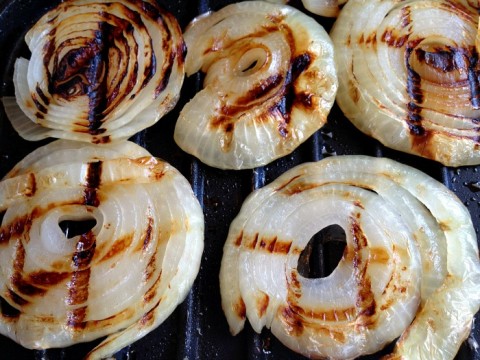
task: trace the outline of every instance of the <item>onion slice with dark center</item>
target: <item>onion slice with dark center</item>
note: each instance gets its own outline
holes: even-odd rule
[[[316,21],[292,7],[272,4],[260,1],[253,1],[229,5],[218,11],[202,15],[192,21],[184,33],[188,51],[186,59],[186,74],[191,75],[200,71],[205,75],[202,89],[182,110],[176,125],[174,136],[176,142],[185,151],[197,157],[206,164],[223,169],[243,169],[261,166],[290,153],[325,123],[335,97],[337,86],[336,72],[333,59],[333,48],[328,34]]]
[[[443,1],[419,0],[400,2],[391,0],[385,1],[373,1],[351,0],[343,8],[330,33],[335,46],[339,83],[337,102],[348,119],[363,132],[377,139],[388,147],[438,161],[447,166],[455,166],[480,164],[479,128],[480,108],[480,94],[479,87],[480,65],[475,45],[478,23],[478,6],[468,1]]]
[[[62,347],[107,336],[86,358],[93,359],[104,358],[142,337],[160,325],[186,296],[198,272],[203,248],[203,234],[204,224],[202,210],[187,180],[172,166],[152,156],[140,146],[130,142],[122,141],[102,146],[63,140],[58,140],[34,151],[13,168],[0,183],[0,211],[4,214],[0,229],[0,295],[2,300],[0,318],[0,333],[28,348],[39,349]]]
[[[124,139],[154,124],[176,104],[183,81],[185,48],[181,30],[174,16],[160,7],[153,1],[122,1],[104,2],[93,0],[71,0],[63,2],[40,18],[36,24],[26,33],[25,40],[31,52],[31,59],[17,58],[14,71],[15,98],[7,97],[3,99],[6,112],[16,131],[27,140],[37,140],[50,137],[101,143],[116,139]]]
[[[372,158],[364,156],[339,156],[297,166],[248,197],[231,225],[224,249],[220,275],[222,306],[233,335],[241,331],[247,318],[255,331],[259,332],[265,326],[288,347],[308,357],[349,359],[376,352],[400,336],[392,357],[418,359],[453,358],[463,340],[468,336],[473,317],[480,307],[480,266],[477,241],[470,215],[458,198],[442,184],[418,170],[385,158]],[[299,273],[298,264],[300,255],[312,237],[331,225],[339,225],[346,233],[346,247],[342,258],[334,271],[325,278],[306,278]]]

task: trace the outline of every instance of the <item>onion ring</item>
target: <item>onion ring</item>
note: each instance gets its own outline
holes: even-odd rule
[[[204,87],[181,111],[174,133],[175,142],[185,151],[195,156],[208,165],[224,169],[245,169],[264,165],[280,157],[290,153],[325,123],[335,98],[337,83],[332,44],[326,31],[314,20],[294,8],[260,1],[248,1],[227,6],[216,12],[204,14],[194,19],[184,33],[188,51],[185,68],[188,76],[200,71],[205,74]]]
[[[418,170],[388,159],[355,155],[330,157],[315,163],[306,163],[293,168],[268,185],[256,191],[248,197],[230,227],[221,264],[220,281],[223,308],[232,333],[236,334],[242,329],[247,318],[255,331],[259,332],[265,326],[288,347],[308,357],[353,359],[358,356],[377,352],[402,334],[391,357],[419,359],[453,358],[461,343],[468,335],[473,317],[480,307],[480,266],[476,236],[468,211],[456,196],[442,184]],[[326,278],[307,278],[299,274],[298,265],[300,254],[315,234],[331,225],[338,225],[344,229],[346,236],[346,248],[337,268]]]
[[[478,121],[480,114],[480,94],[478,80],[480,65],[475,44],[478,22],[478,6],[469,1],[433,1],[429,0],[397,1],[371,1],[353,0],[346,4],[330,32],[335,47],[339,81],[337,101],[344,114],[358,129],[391,148],[437,161],[447,166],[456,166],[480,164],[479,128]]]
[[[155,1],[136,1],[116,0],[110,3],[93,0],[68,0],[48,12],[26,33],[25,40],[32,54],[30,60],[23,58],[16,59],[14,73],[15,98],[7,97],[3,99],[6,112],[16,131],[27,140],[38,140],[49,137],[103,143],[116,139],[124,139],[152,125],[173,108],[177,101],[184,77],[184,59],[186,51],[181,29],[174,16],[158,6]]]
[[[302,0],[302,3],[306,10],[307,10],[314,14],[326,17],[337,17],[340,11],[341,6],[349,0]],[[289,3],[289,0],[264,0],[272,3],[283,4],[285,5]]]
[[[86,358],[91,359],[104,358],[142,337],[160,325],[186,296],[198,272],[203,248],[203,232],[204,226],[202,210],[187,180],[172,166],[152,156],[140,146],[126,141],[117,142],[103,146],[65,140],[58,140],[34,151],[15,166],[0,183],[0,210],[3,215],[0,231],[0,333],[31,349],[42,349],[67,346],[96,339],[108,335]],[[75,234],[61,229],[62,224],[70,224],[65,229],[75,229],[75,225],[82,227]],[[92,223],[85,229],[86,222]]]

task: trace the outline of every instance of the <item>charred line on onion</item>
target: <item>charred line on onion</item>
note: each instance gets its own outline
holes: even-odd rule
[[[302,177],[302,175],[296,175],[290,179],[285,183],[279,187],[275,189],[275,192],[279,192],[282,191],[293,182],[297,179]]]
[[[152,239],[153,224],[154,222],[153,218],[149,216],[148,218],[148,222],[147,227],[144,232],[144,235],[142,243],[143,244],[142,247],[143,250],[146,250]]]
[[[97,207],[99,204],[99,200],[97,192],[98,187],[99,189],[102,170],[102,161],[95,161],[97,162],[92,162],[88,164],[86,175],[85,184],[86,182],[86,187],[84,191],[84,195],[85,205],[88,205]]]
[[[263,317],[265,314],[269,304],[269,298],[268,294],[265,293],[261,291],[260,290],[259,295],[256,299],[257,311],[259,317]]]
[[[50,203],[44,207],[37,207],[33,208],[31,212],[27,214],[21,215],[0,227],[0,244],[4,244],[14,238],[14,239],[22,234],[28,234],[33,220],[38,218],[47,212],[54,208],[64,205],[81,204],[85,205],[85,199],[74,199],[64,202]]]
[[[382,42],[386,43],[388,46],[392,47],[399,48],[403,47],[408,40],[408,35],[397,36],[399,35],[395,33],[395,29],[389,28],[387,28],[384,32],[381,37]]]
[[[237,302],[236,301],[233,305],[233,309],[239,318],[244,319],[246,318],[246,306],[242,298],[240,297]]]
[[[255,249],[259,238],[259,233],[255,233],[254,237],[253,235],[253,240],[245,245],[247,246],[247,247],[253,250]]]
[[[115,38],[115,28],[106,22],[99,22],[99,30],[95,31],[94,44],[93,49],[95,50],[93,55],[89,60],[89,65],[85,73],[88,82],[87,89],[87,95],[89,99],[89,111],[88,115],[89,129],[92,135],[97,135],[102,125],[104,116],[104,111],[107,107],[107,84],[108,74],[110,70],[108,58],[109,56],[109,49]]]
[[[140,320],[139,319],[139,324],[142,326],[148,326],[148,325],[153,323],[155,316],[155,310],[158,305],[158,303],[153,309],[144,314]]]
[[[129,234],[117,240],[110,246],[110,247],[107,253],[103,256],[99,262],[102,262],[112,258],[123,253],[131,244],[133,240],[133,234]]]
[[[450,72],[455,70],[462,69],[466,68],[465,61],[465,51],[448,46],[443,47],[434,47],[430,49],[426,50],[422,48],[415,49],[415,55],[419,61],[425,63],[425,64],[443,72]]]
[[[76,250],[72,257],[73,266],[79,270],[87,269],[89,266],[94,255],[96,247],[96,238],[94,234],[90,231],[85,234],[80,235],[80,237],[77,243]]]
[[[33,93],[31,93],[31,97],[35,105],[35,106],[41,113],[46,114],[48,113],[48,109],[40,102],[38,100],[35,94]]]
[[[73,272],[70,280],[67,284],[68,294],[65,300],[66,304],[71,305],[78,305],[83,303],[87,301],[89,292],[88,289],[90,277],[90,269],[88,268],[86,269]]]
[[[286,330],[288,331],[290,335],[298,337],[304,332],[304,326],[302,317],[298,314],[295,311],[289,304],[287,306],[279,308],[280,316],[283,321],[287,326]]]
[[[234,242],[234,245],[238,247],[242,244],[243,236],[243,230],[242,230],[239,235]]]
[[[167,65],[163,70],[160,83],[159,84],[156,88],[155,93],[155,97],[158,97],[161,92],[165,90],[169,82],[176,56],[176,53],[171,51],[168,57],[168,61]]]
[[[301,316],[324,321],[333,322],[339,321],[340,322],[346,321],[350,321],[357,316],[357,311],[355,307],[339,308],[325,309],[303,308],[299,306],[294,306],[291,303],[290,306],[295,309],[295,312]]]
[[[7,293],[6,295],[11,301],[20,306],[25,306],[30,304],[30,302],[22,297],[14,291],[11,289],[7,289]]]
[[[148,282],[152,277],[156,271],[157,267],[156,264],[157,253],[155,252],[151,257],[145,269],[143,277],[145,282]],[[161,268],[158,277],[159,280],[161,277],[162,271]]]
[[[367,269],[369,264],[368,258],[363,260],[361,250],[368,246],[368,241],[359,223],[351,216],[351,224],[350,224],[353,237],[353,244],[354,256],[353,263],[355,276],[358,290],[356,302],[356,306],[358,310],[358,315],[362,322],[357,322],[357,326],[370,326],[375,323],[376,305],[375,297],[372,290],[371,281],[367,273]]]
[[[424,157],[431,158],[435,155],[435,149],[433,149],[431,145],[432,143],[432,139],[435,133],[431,130],[424,129],[423,127],[416,128],[415,126],[411,126],[410,131],[417,136],[411,137],[411,145],[413,150],[418,154]]]
[[[67,317],[67,321],[66,325],[71,328],[76,330],[80,330],[85,328],[87,324],[84,320],[85,320],[87,307],[85,306],[79,308],[73,309],[74,310],[68,312]]]
[[[26,281],[23,276],[24,272],[25,256],[25,249],[22,243],[20,241],[16,248],[15,257],[13,261],[13,271],[10,280],[13,287],[21,294],[29,296],[35,296],[44,294],[45,290],[37,287]]]
[[[411,16],[411,10],[410,6],[403,6],[401,9],[401,24],[402,28],[405,28],[410,25],[412,21]]]
[[[36,180],[35,174],[32,171],[28,176],[28,186],[25,192],[25,194],[27,197],[31,197],[35,195],[37,189]]]
[[[470,49],[469,55],[467,60],[468,64],[468,79],[471,96],[471,102],[472,106],[476,109],[480,109],[480,80],[479,82],[480,73],[478,63],[478,58],[479,56],[475,46]]]
[[[247,92],[247,94],[241,97],[237,100],[237,104],[241,106],[248,104],[257,99],[265,96],[271,91],[282,83],[284,79],[281,74],[275,74],[263,80],[258,84]]]
[[[423,108],[420,105],[424,99],[423,91],[421,85],[421,76],[414,70],[410,64],[410,58],[417,44],[417,41],[409,41],[405,49],[405,64],[407,71],[407,84],[406,88],[410,101],[407,105],[408,112],[406,121],[411,134],[415,136],[420,136],[424,135],[425,131],[424,127],[421,125],[422,117],[421,113]]]
[[[309,190],[314,189],[320,186],[320,184],[310,183],[296,182],[295,184],[291,185],[288,186],[284,188],[283,193],[288,196],[293,196]]]
[[[50,102],[49,98],[45,95],[43,91],[37,83],[36,89],[35,87],[36,92],[46,107],[47,106],[48,106]]]
[[[69,272],[59,272],[45,271],[41,270],[36,272],[30,273],[27,278],[30,283],[34,285],[41,286],[47,286],[45,287],[56,285],[66,280],[72,274]]]

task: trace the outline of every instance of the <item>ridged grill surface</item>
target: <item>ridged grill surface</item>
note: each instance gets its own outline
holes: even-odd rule
[[[302,359],[304,358],[286,348],[274,338],[267,329],[258,335],[247,325],[244,331],[235,337],[230,335],[226,320],[221,309],[218,277],[224,242],[227,236],[229,224],[238,212],[245,198],[252,190],[272,181],[288,169],[303,162],[319,160],[326,156],[349,154],[361,154],[375,156],[385,156],[420,169],[442,182],[455,192],[470,210],[477,234],[480,227],[480,194],[473,184],[479,181],[478,167],[469,167],[458,169],[447,168],[433,162],[387,149],[359,132],[345,118],[336,105],[329,116],[328,124],[291,154],[267,166],[252,170],[234,171],[223,171],[206,166],[180,150],[173,140],[173,133],[175,122],[182,107],[200,87],[200,77],[193,76],[185,80],[181,99],[174,110],[152,127],[134,136],[132,140],[145,147],[153,154],[169,162],[183,173],[189,180],[204,210],[206,224],[205,229],[205,247],[200,271],[193,287],[185,301],[161,326],[141,340],[119,352],[115,359],[159,360],[164,359],[253,359],[257,360]],[[0,95],[13,95],[12,73],[14,60],[21,55],[29,55],[22,37],[30,26],[48,9],[59,1],[43,0],[0,0],[0,69],[2,78]],[[27,154],[48,141],[32,143],[21,139],[12,128],[2,108],[0,108],[0,175],[2,176]],[[0,336],[0,359],[70,360],[81,359],[96,343],[81,344],[64,349],[37,351],[26,350],[5,337]],[[161,4],[175,15],[183,28],[197,15],[206,11],[219,9],[232,1],[224,0],[185,0],[171,1],[163,0]],[[462,347],[456,359],[480,360],[480,351],[471,350],[480,343],[479,315],[469,340]],[[336,250],[319,245],[313,248],[318,255],[315,272],[320,275],[331,270],[328,266]],[[332,24],[332,20],[315,17],[328,31]],[[376,354],[362,359],[377,359],[381,354]],[[293,2],[294,6],[302,9],[300,2]],[[390,348],[381,353],[389,353]]]

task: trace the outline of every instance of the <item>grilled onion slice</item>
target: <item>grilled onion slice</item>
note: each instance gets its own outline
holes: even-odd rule
[[[58,140],[36,150],[19,163],[0,183],[0,210],[4,214],[0,230],[0,294],[1,298],[0,333],[11,338],[27,348],[42,349],[54,347],[62,347],[110,335],[89,354],[89,360],[106,357],[142,337],[162,323],[185,297],[198,273],[203,246],[203,213],[187,180],[172,166],[151,156],[146,150],[131,142],[117,142],[103,146],[64,140]]]
[[[154,124],[176,104],[184,77],[184,62],[185,48],[181,30],[174,16],[160,8],[155,1],[131,1],[117,0],[110,2],[91,0],[69,0],[63,2],[43,16],[27,33],[25,39],[32,54],[30,60],[23,58],[16,59],[14,73],[15,98],[3,98],[7,114],[18,133],[28,141],[51,137],[102,143],[115,139],[126,138]]]
[[[477,242],[470,215],[459,199],[442,184],[418,170],[385,158],[372,158],[364,156],[339,156],[325,159],[319,162],[302,164],[290,170],[273,182],[249,196],[231,225],[224,249],[220,275],[222,305],[232,333],[240,332],[247,317],[255,332],[265,326],[288,347],[309,357],[351,359],[361,355],[376,352],[401,335],[392,357],[415,359],[452,359],[470,330],[472,319],[480,304],[480,267]],[[300,274],[298,268],[299,257],[309,241],[321,230],[332,225],[339,225],[346,233],[346,248],[337,268],[325,278],[308,278]]]
[[[216,12],[205,14],[193,20],[183,35],[188,49],[186,60],[186,74],[191,75],[200,71],[205,74],[203,88],[182,110],[176,125],[174,136],[176,142],[185,151],[197,157],[206,164],[223,169],[246,169],[264,165],[291,152],[325,123],[336,93],[337,83],[332,44],[327,33],[316,21],[291,7],[259,1],[232,4]]]
[[[402,1],[372,1],[352,0],[345,5],[330,34],[335,46],[339,80],[338,103],[346,116],[363,132],[377,139],[388,147],[438,161],[447,166],[480,164],[479,128],[478,123],[480,115],[480,96],[478,80],[480,65],[475,44],[478,22],[478,6],[468,1],[430,1],[426,0]]]

